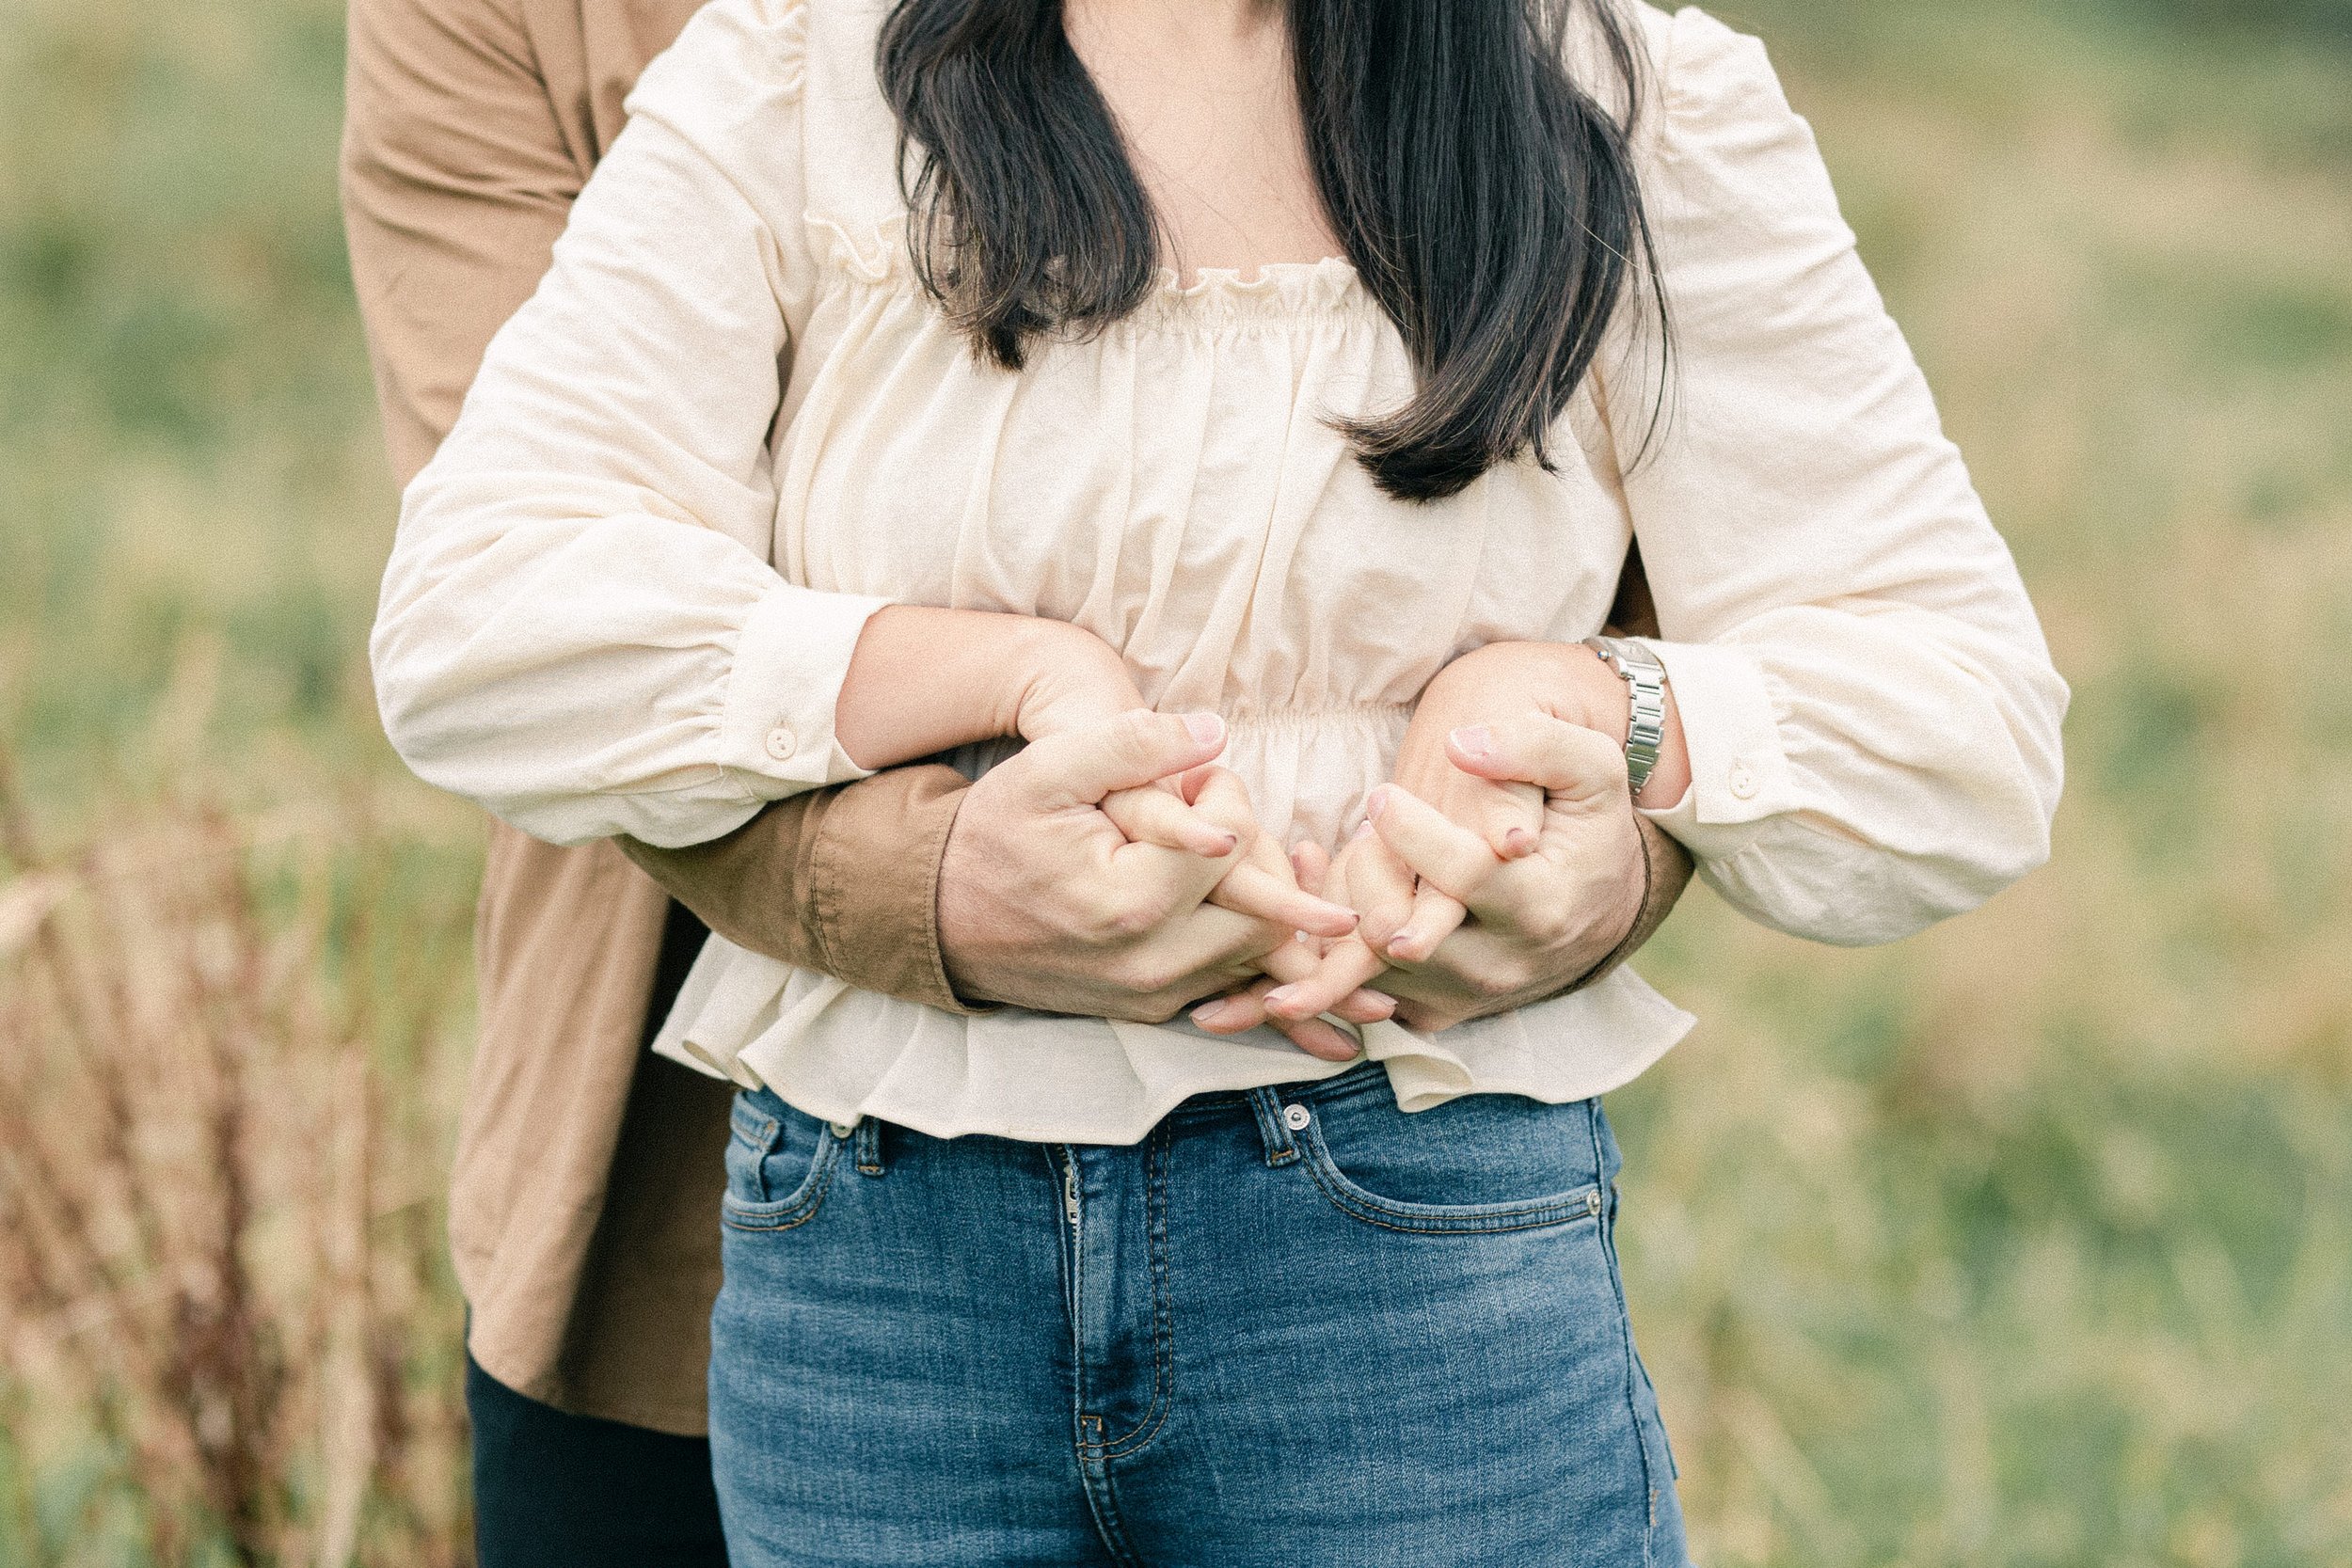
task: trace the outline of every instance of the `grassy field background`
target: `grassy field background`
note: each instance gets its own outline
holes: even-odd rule
[[[1706,1022],[1684,1048],[1612,1104],[1628,1148],[1628,1288],[1671,1422],[1700,1560],[1717,1565],[2352,1564],[2352,686],[2340,663],[2352,650],[2352,7],[2342,0],[1745,0],[1719,13],[1765,36],[1823,143],[1868,260],[1918,348],[2075,685],[2070,790],[2052,866],[1985,910],[1892,951],[1831,953],[1756,931],[1696,894],[1643,966]],[[362,644],[392,512],[333,207],[342,21],[334,0],[0,0],[0,707],[20,806],[0,817],[0,1564],[462,1560],[454,1300],[438,1257],[437,1183],[466,1053],[466,919],[480,835],[469,813],[405,779],[374,730]]]

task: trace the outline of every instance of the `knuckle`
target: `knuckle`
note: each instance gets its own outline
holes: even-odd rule
[[[1149,902],[1133,888],[1104,888],[1094,892],[1084,899],[1080,908],[1083,928],[1097,945],[1123,946],[1150,929],[1153,924]]]
[[[1165,717],[1148,709],[1133,709],[1120,715],[1114,727],[1114,742],[1123,749],[1123,754],[1133,760],[1141,761],[1156,754],[1165,731]]]
[[[1115,902],[1104,914],[1103,921],[1105,929],[1114,940],[1131,942],[1148,935],[1160,922],[1159,912],[1152,903],[1140,898],[1126,898]]]
[[[1243,840],[1235,855],[1245,856],[1259,832],[1247,794],[1231,787],[1213,786],[1200,792],[1190,808],[1216,826]]]
[[[1167,1022],[1151,1017],[1151,1001],[1122,990],[1107,990],[1092,1000],[1089,1010],[1096,1016],[1121,1022],[1150,1023]]]
[[[1131,956],[1125,967],[1130,971],[1125,984],[1132,991],[1155,997],[1173,990],[1184,977],[1183,965],[1170,957],[1145,949]]]
[[[1507,997],[1519,989],[1521,979],[1515,962],[1501,960],[1486,966],[1465,977],[1469,991],[1481,1002],[1496,1002]]]
[[[1534,943],[1546,948],[1556,947],[1567,942],[1574,933],[1575,924],[1565,911],[1556,906],[1548,904],[1527,911],[1519,922],[1521,930]]]
[[[1613,778],[1624,771],[1623,752],[1618,743],[1599,731],[1563,723],[1551,742],[1557,752],[1577,773],[1600,778]]]
[[[1152,994],[1138,998],[1136,1007],[1136,1022],[1156,1024],[1168,1023],[1185,1006],[1185,999],[1181,992],[1159,988]]]
[[[1216,955],[1217,962],[1222,966],[1248,965],[1263,958],[1292,940],[1292,931],[1280,923],[1249,916],[1246,924]]]

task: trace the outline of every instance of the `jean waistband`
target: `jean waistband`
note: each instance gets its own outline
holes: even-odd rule
[[[1307,1127],[1311,1109],[1371,1094],[1392,1096],[1384,1066],[1368,1060],[1332,1077],[1241,1090],[1210,1091],[1186,1098],[1163,1117],[1163,1125],[1183,1126],[1237,1115],[1254,1119],[1264,1143],[1269,1164],[1285,1165],[1299,1156],[1295,1134]],[[879,1177],[886,1168],[884,1147],[885,1126],[869,1115],[853,1124],[832,1124],[832,1135],[854,1149],[856,1168],[863,1174]],[[737,1117],[748,1114],[739,1106]]]
[[[1239,1113],[1250,1116],[1258,1125],[1269,1165],[1284,1165],[1299,1157],[1296,1136],[1309,1124],[1311,1109],[1372,1093],[1391,1094],[1384,1066],[1369,1060],[1330,1078],[1234,1091],[1216,1091],[1189,1097],[1168,1114],[1165,1122],[1179,1125]]]

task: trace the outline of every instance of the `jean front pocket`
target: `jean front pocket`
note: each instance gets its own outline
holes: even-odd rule
[[[1422,1233],[1494,1233],[1599,1220],[1614,1155],[1596,1101],[1554,1106],[1510,1095],[1472,1095],[1409,1115],[1398,1109],[1383,1085],[1373,1092],[1352,1092],[1317,1101],[1311,1094],[1285,1114],[1305,1113],[1298,1132],[1309,1171],[1327,1197],[1345,1213],[1385,1228]]]
[[[816,1215],[828,1189],[842,1140],[822,1122],[797,1110],[764,1089],[738,1094],[731,1114],[732,1133],[725,1155],[726,1179],[722,1218],[729,1227],[749,1230],[778,1230],[801,1225]]]

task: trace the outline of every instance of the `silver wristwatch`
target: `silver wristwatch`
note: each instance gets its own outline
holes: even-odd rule
[[[1629,730],[1625,746],[1630,793],[1639,796],[1658,762],[1664,736],[1664,696],[1668,673],[1661,661],[1643,644],[1629,640],[1597,636],[1582,640],[1629,686],[1630,709]]]

